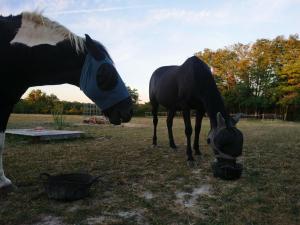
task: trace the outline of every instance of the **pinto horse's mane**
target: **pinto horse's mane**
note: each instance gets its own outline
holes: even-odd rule
[[[69,40],[74,48],[75,48],[77,52],[83,52],[85,48],[85,40],[81,37],[78,36],[65,27],[59,23],[48,18],[37,12],[22,12],[22,24],[20,28],[19,28],[15,37],[11,42],[12,43],[16,42],[23,43],[29,46],[32,46],[40,44],[50,44],[54,45],[59,42],[65,40]]]

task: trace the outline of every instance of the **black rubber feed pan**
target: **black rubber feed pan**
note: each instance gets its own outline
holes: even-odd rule
[[[216,162],[214,162],[211,164],[214,176],[214,177],[218,177],[224,180],[236,180],[240,178],[242,174],[243,168],[242,164],[238,163],[234,163],[233,165],[228,165]]]
[[[50,199],[60,200],[67,201],[71,201],[81,199],[89,195],[89,190],[91,185],[99,181],[99,176],[95,177],[89,174],[85,173],[74,173],[54,175],[50,175],[47,173],[42,173],[40,175],[45,191]]]

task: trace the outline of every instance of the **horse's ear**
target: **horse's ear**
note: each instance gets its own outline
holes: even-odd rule
[[[231,122],[234,127],[238,122],[242,115],[242,113],[238,113],[236,114],[232,117],[231,118]]]
[[[89,53],[97,60],[101,60],[103,58],[103,54],[99,50],[94,40],[87,34],[85,34],[86,42],[86,47]]]
[[[217,127],[220,128],[226,127],[225,119],[224,118],[219,111],[217,114]]]

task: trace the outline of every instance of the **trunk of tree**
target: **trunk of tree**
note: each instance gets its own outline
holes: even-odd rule
[[[284,121],[286,121],[287,120],[288,110],[289,105],[287,105],[284,110]]]

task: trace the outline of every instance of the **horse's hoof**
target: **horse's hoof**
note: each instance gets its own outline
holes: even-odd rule
[[[198,155],[195,155],[195,158],[197,162],[200,162],[202,159],[202,154]]]
[[[17,187],[15,185],[11,184],[9,185],[7,185],[0,188],[0,195],[4,194],[3,195],[13,192],[17,191]]]
[[[199,156],[202,155],[200,151],[198,150],[199,151],[195,151],[195,155]]]
[[[170,147],[175,150],[177,149],[177,146],[174,144],[170,144]]]
[[[188,167],[193,168],[195,168],[197,165],[196,161],[192,160],[188,160],[187,163]]]
[[[160,148],[161,148],[161,145],[153,145],[152,143],[151,148],[155,149]]]
[[[176,148],[172,148],[170,149],[174,152],[177,152],[179,150]]]

